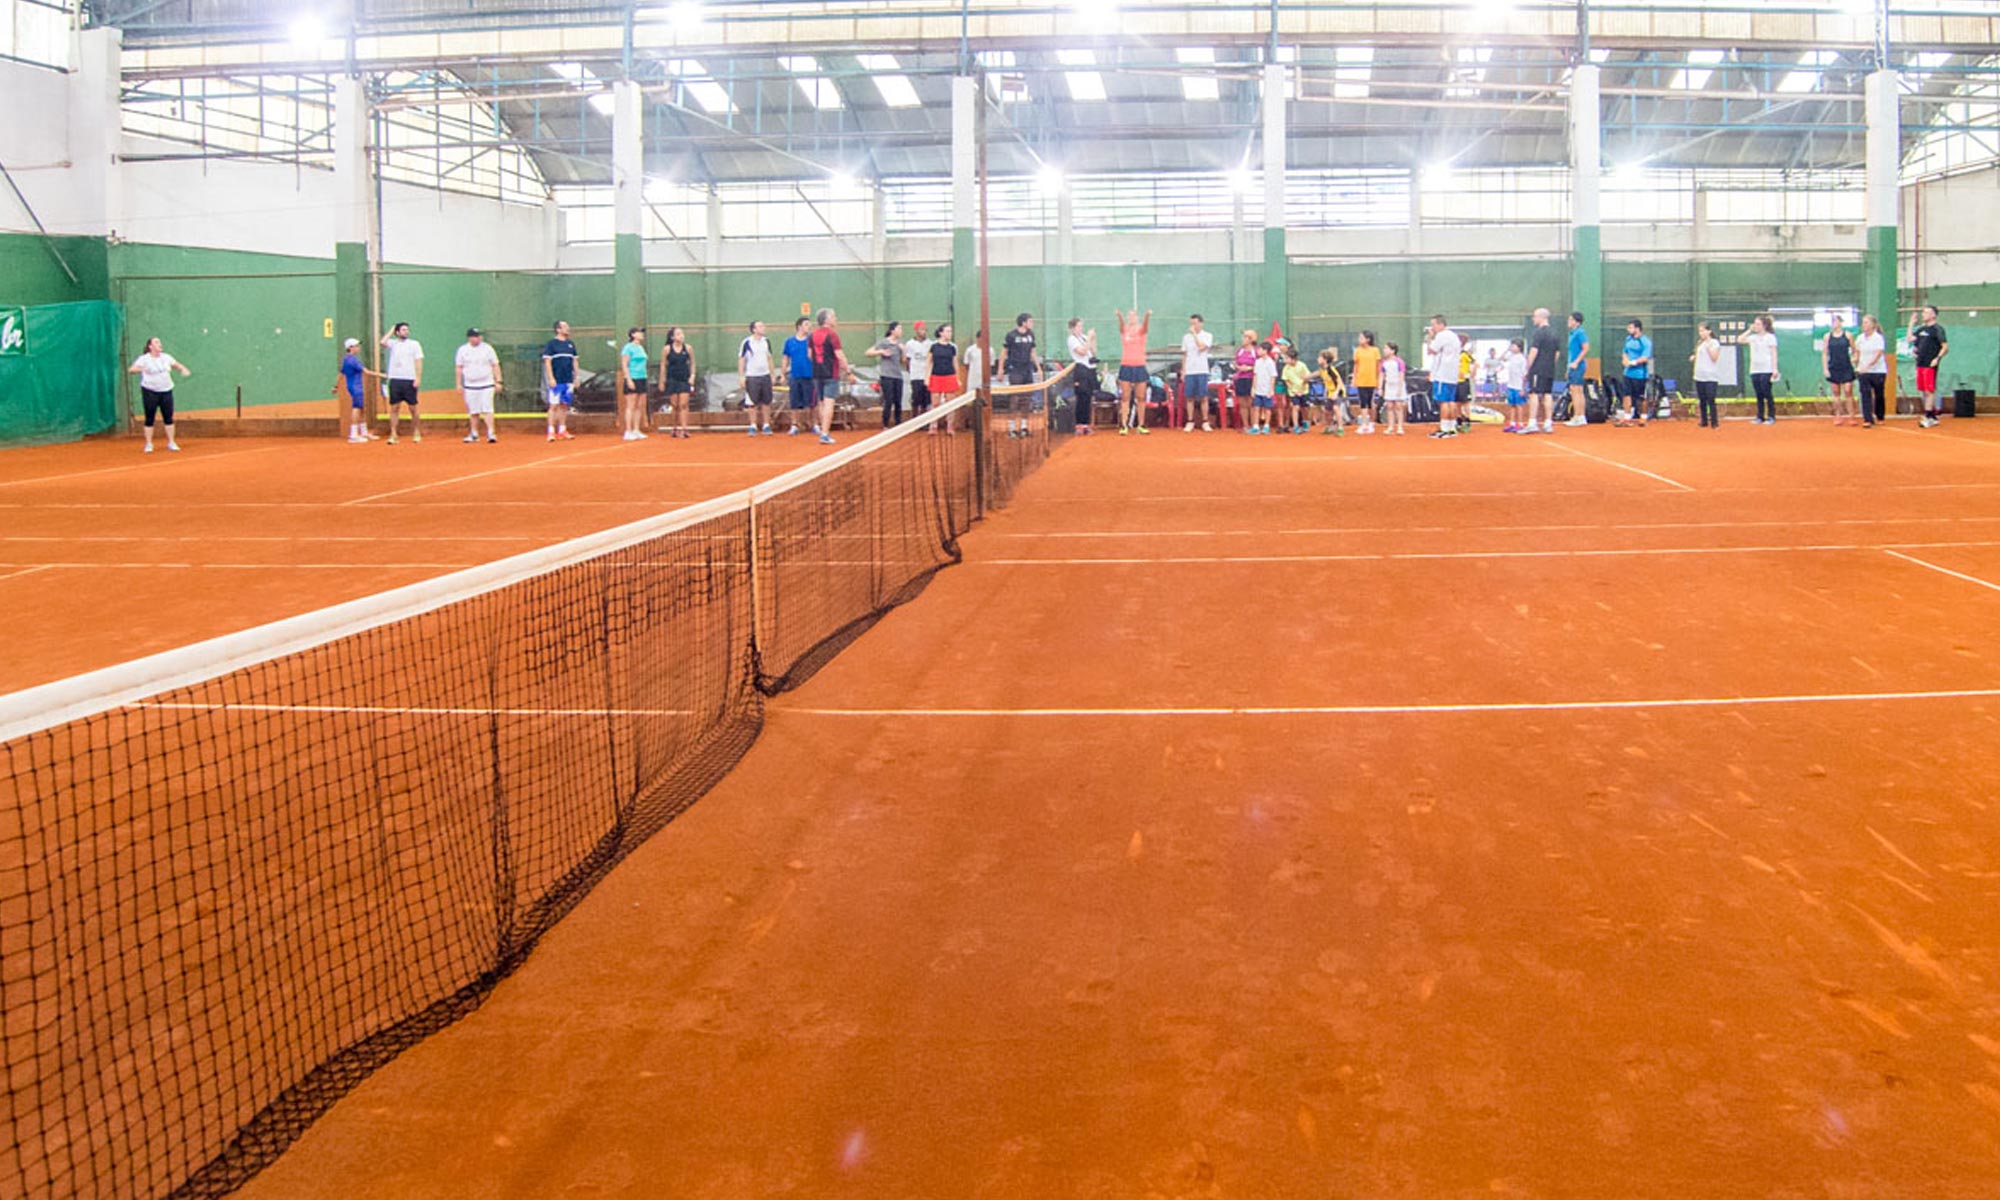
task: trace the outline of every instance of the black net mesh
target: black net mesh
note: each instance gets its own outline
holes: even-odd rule
[[[518,578],[505,563],[377,597],[364,612],[387,619],[325,639],[356,605],[271,627],[154,662],[0,699],[0,1143],[0,1194],[109,1198],[224,1195],[272,1160],[335,1100],[399,1051],[472,1009],[615,863],[704,793],[755,740],[763,694],[795,683],[955,557],[975,507],[972,438],[928,432],[945,410],[742,498],[523,558]],[[57,724],[37,716],[89,689],[106,699]],[[248,657],[259,636],[290,651]]]
[[[987,503],[1000,507],[1010,502],[1019,483],[1046,460],[1051,450],[1051,424],[1057,410],[1074,402],[1067,398],[1070,372],[1067,367],[1058,375],[1033,385],[994,388],[988,422],[988,442],[992,453],[987,483]]]

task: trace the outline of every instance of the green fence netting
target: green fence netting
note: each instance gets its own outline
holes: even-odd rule
[[[18,308],[0,303],[0,349],[0,446],[36,445],[70,441],[113,428],[118,418],[119,375],[123,312],[119,306],[105,300]]]

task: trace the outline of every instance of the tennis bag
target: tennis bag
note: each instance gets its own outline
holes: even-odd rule
[[[1610,408],[1608,399],[1599,381],[1586,380],[1583,385],[1585,400],[1585,418],[1589,424],[1605,424],[1610,418]]]
[[[1411,388],[1407,401],[1406,420],[1410,422],[1423,423],[1436,423],[1439,419],[1438,407],[1427,386],[1421,389]]]

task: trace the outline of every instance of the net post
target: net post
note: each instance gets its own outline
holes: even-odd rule
[[[975,169],[978,193],[977,267],[979,293],[979,312],[977,344],[981,344],[979,379],[967,381],[974,389],[971,417],[974,435],[976,491],[975,519],[983,519],[991,503],[993,450],[990,439],[992,360],[994,349],[990,333],[990,250],[988,240],[989,179],[986,135],[987,103],[984,80],[980,75],[974,119]]]
[[[746,492],[748,560],[750,607],[749,631],[751,656],[754,671],[762,675],[761,612],[761,576],[758,553],[760,505],[754,488]]]

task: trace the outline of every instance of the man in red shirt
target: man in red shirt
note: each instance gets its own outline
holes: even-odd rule
[[[854,379],[855,375],[846,358],[837,329],[837,316],[832,308],[822,308],[816,313],[815,326],[809,340],[815,377],[819,382],[820,395],[814,431],[825,446],[835,444],[830,432],[834,398],[841,381]]]

